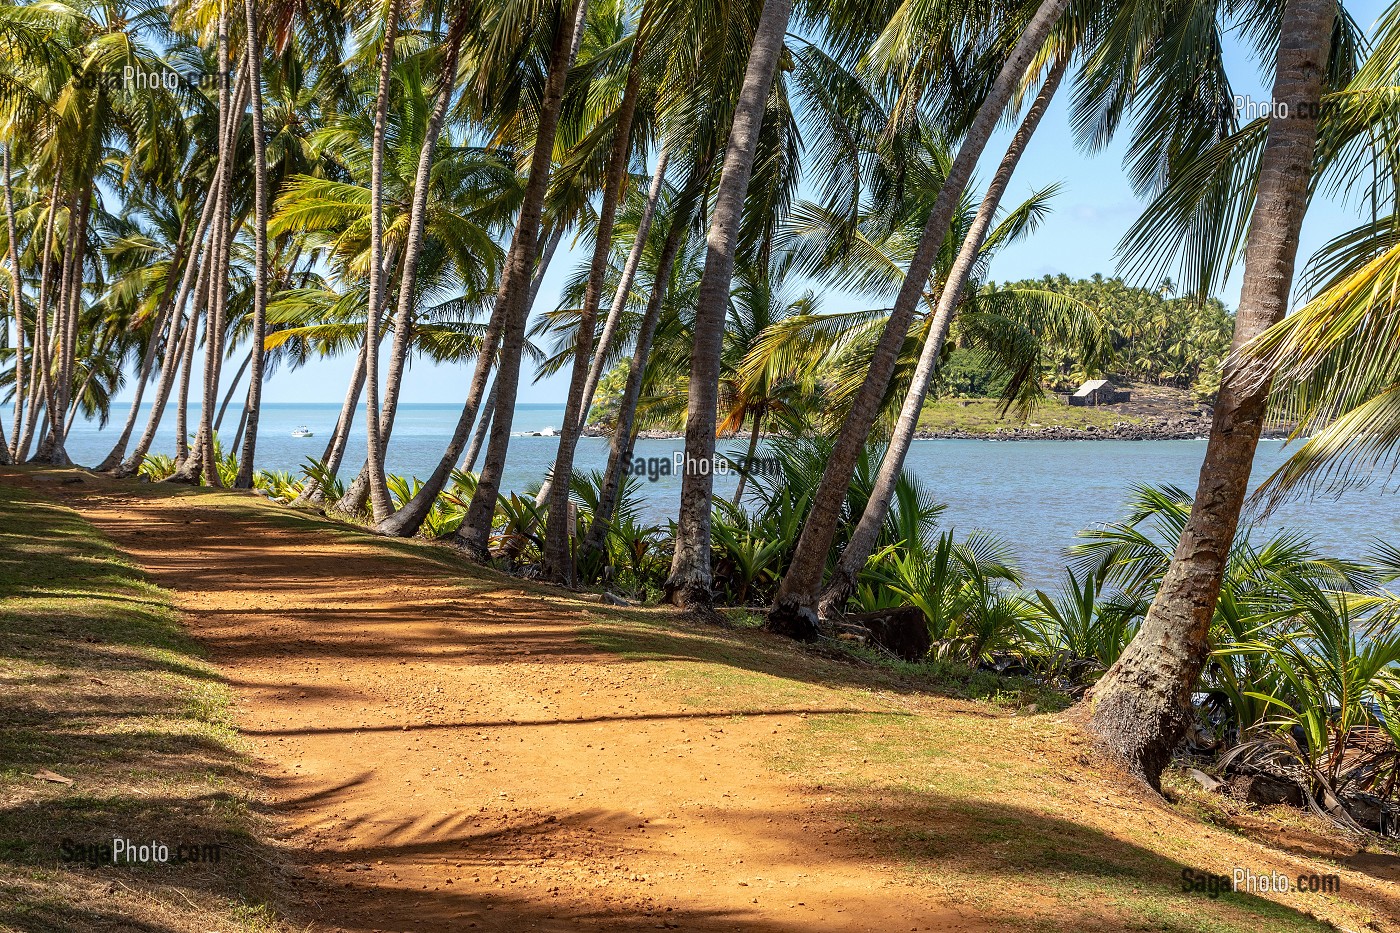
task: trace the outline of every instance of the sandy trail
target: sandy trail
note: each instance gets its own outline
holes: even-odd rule
[[[189,625],[237,693],[237,723],[251,745],[301,876],[293,881],[314,930],[381,931],[640,929],[799,931],[974,930],[985,925],[907,885],[861,850],[850,829],[767,765],[765,750],[806,714],[833,712],[819,704],[743,716],[682,703],[652,664],[595,650],[577,637],[588,616],[586,604],[528,594],[509,580],[465,580],[428,550],[405,549],[293,519],[257,503],[235,510],[200,503],[202,497],[148,498],[91,486],[71,503],[177,597]]]

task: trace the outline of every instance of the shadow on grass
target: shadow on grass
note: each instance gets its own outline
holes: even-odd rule
[[[254,838],[262,818],[253,804],[251,771],[234,747],[226,712],[226,690],[202,660],[165,595],[76,515],[60,506],[0,483],[0,800],[0,928],[28,931],[128,930],[150,933],[267,928],[264,922],[279,887],[268,879],[279,856]],[[221,844],[230,858],[216,865],[92,866],[74,858],[76,846],[109,844],[116,837],[142,842]],[[35,777],[44,770],[71,779],[71,785]]]

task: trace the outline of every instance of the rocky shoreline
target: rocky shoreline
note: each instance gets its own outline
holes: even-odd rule
[[[1038,440],[1066,441],[1093,440],[1143,441],[1204,439],[1209,435],[1211,423],[1208,417],[1178,417],[1146,419],[1136,422],[1120,422],[1108,427],[1004,427],[992,432],[943,431],[935,432],[919,432],[914,436],[919,440],[943,440],[948,439],[998,441]],[[637,438],[647,440],[681,439],[684,432],[653,430],[640,432]],[[584,432],[586,436],[611,437],[609,429],[590,425]],[[1288,437],[1288,429],[1274,428],[1264,431],[1264,438],[1281,439]]]
[[[1189,440],[1209,436],[1210,419],[1195,417],[1180,417],[1118,422],[1109,427],[1086,426],[1077,428],[1064,426],[1036,427],[1023,426],[999,428],[993,432],[942,431],[917,433],[915,438],[926,440],[938,439],[989,440],[1001,441],[1012,440],[1125,440],[1138,441],[1161,440]]]

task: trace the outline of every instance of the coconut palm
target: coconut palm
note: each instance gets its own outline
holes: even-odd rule
[[[705,468],[687,469],[683,479],[680,510],[671,573],[665,585],[670,601],[687,610],[707,611],[713,603],[710,587],[710,516],[712,492],[716,418],[724,324],[743,207],[753,173],[761,126],[784,45],[784,38],[792,10],[792,0],[765,0],[736,106],[711,219],[706,265],[696,312],[686,426],[685,463],[704,464]]]
[[[491,369],[499,351],[501,362],[496,379],[497,413],[493,421],[492,442],[500,449],[508,447],[510,423],[519,371],[519,360],[524,348],[530,286],[538,252],[540,224],[552,166],[554,144],[567,76],[573,60],[573,38],[580,15],[586,8],[586,0],[576,0],[541,13],[538,31],[520,37],[517,21],[501,12],[487,34],[501,38],[501,30],[515,35],[512,46],[543,37],[548,53],[526,188],[490,322],[486,331],[463,410],[439,465],[414,496],[395,513],[375,526],[381,534],[404,536],[415,534],[461,456],[485,392]],[[461,534],[478,556],[484,556],[499,485],[499,467],[493,470],[490,459],[478,482]],[[489,69],[482,72],[482,78],[490,77]]]
[[[926,283],[963,193],[999,119],[1068,6],[1067,0],[1043,0],[1000,67],[995,82],[980,103],[927,218],[922,235],[871,362],[867,376],[842,428],[794,559],[775,600],[768,622],[772,629],[807,639],[815,625],[817,597],[850,475],[873,426]]]
[[[1155,786],[1187,722],[1190,693],[1208,656],[1210,624],[1247,490],[1255,450],[1264,422],[1269,389],[1248,366],[1231,364],[1225,372],[1191,519],[1184,528],[1173,563],[1137,638],[1093,690],[1091,729],[1137,773]],[[1236,318],[1235,347],[1241,347],[1285,316],[1291,291],[1293,272],[1315,154],[1319,112],[1337,16],[1335,0],[1287,0],[1281,20],[1273,98],[1288,105],[1290,117],[1269,120],[1245,254],[1244,286]]]

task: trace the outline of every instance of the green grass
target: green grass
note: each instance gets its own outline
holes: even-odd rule
[[[1293,864],[1284,853],[1262,853],[1229,827],[1208,824],[1190,802],[1173,809],[1145,806],[1135,787],[1101,775],[1097,760],[1058,712],[1067,700],[1030,682],[947,665],[877,663],[837,651],[795,651],[791,645],[741,625],[731,628],[683,625],[662,610],[619,617],[610,611],[583,631],[586,642],[638,662],[655,664],[667,689],[693,707],[752,713],[786,707],[812,710],[783,740],[765,749],[771,763],[860,837],[876,859],[895,867],[903,879],[994,921],[996,930],[1152,930],[1185,933],[1315,931],[1332,929],[1317,916],[1356,930],[1380,916],[1372,906],[1323,895],[1284,895],[1285,903],[1233,892],[1217,898],[1182,890],[1182,870],[1227,873],[1234,865]],[[1312,861],[1307,871],[1333,871],[1326,863]]]
[[[1040,406],[1025,422],[1013,414],[1002,415],[1000,402],[992,399],[944,399],[927,402],[921,414],[918,431],[934,433],[959,431],[976,434],[993,434],[1000,430],[1027,428],[1068,428],[1081,429],[1087,427],[1104,430],[1120,423],[1139,424],[1144,419],[1127,416],[1110,408],[1085,408],[1071,407],[1057,397]]]
[[[276,857],[255,841],[261,821],[230,716],[230,694],[181,627],[168,593],[153,585],[74,512],[7,485],[0,485],[0,696],[0,797],[0,930],[59,931],[120,928],[183,931],[278,929],[269,901],[276,886],[268,875]],[[64,858],[63,841],[99,845],[116,837],[144,841],[221,843],[224,855],[218,865],[84,866]],[[72,778],[72,786],[36,779],[41,770]]]

